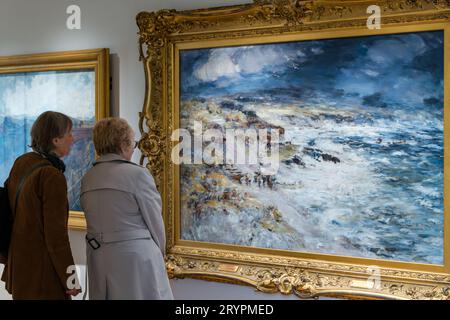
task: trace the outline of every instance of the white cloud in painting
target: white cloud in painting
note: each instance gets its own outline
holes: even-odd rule
[[[318,47],[313,47],[312,49],[311,47],[311,52],[316,55],[321,54],[324,52],[322,48]]]
[[[306,55],[302,50],[298,49],[296,52],[297,57],[306,57]]]
[[[212,49],[206,62],[195,69],[194,76],[201,81],[215,81],[222,77],[231,78],[238,78],[242,73],[253,74],[260,72],[267,66],[274,67],[285,64],[290,59],[288,55],[273,46],[246,46],[248,47],[230,48],[226,48]]]
[[[58,111],[79,119],[87,119],[95,116],[95,90],[92,83],[95,83],[94,78],[94,72],[87,72],[55,73],[51,72],[27,74],[20,76],[5,76],[0,79],[0,86],[5,86],[8,88],[3,91],[2,98],[4,106],[4,114],[8,116],[19,117],[26,115],[30,117],[34,117],[48,110]]]
[[[230,56],[226,51],[222,51],[219,49],[212,51],[207,62],[203,65],[194,71],[194,76],[200,80],[205,81],[215,81],[221,77],[231,77],[239,74],[240,68],[232,60]]]
[[[272,66],[285,63],[287,59],[286,55],[273,48],[275,47],[271,46],[269,47],[247,47],[240,50],[236,53],[236,58],[237,64],[242,71],[248,73],[257,73],[263,70],[267,66]]]
[[[398,63],[409,63],[417,56],[422,54],[428,49],[422,38],[416,35],[408,35],[398,39],[380,40],[370,47],[367,53],[367,58],[374,63],[374,67],[388,67]]]
[[[362,71],[364,72],[364,73],[371,77],[375,77],[379,75],[379,72],[378,72],[368,69]]]

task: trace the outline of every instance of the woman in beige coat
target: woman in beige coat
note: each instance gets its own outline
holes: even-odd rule
[[[89,284],[89,299],[173,299],[164,261],[165,243],[165,234],[161,211],[161,199],[152,177],[146,169],[130,161],[136,145],[134,141],[134,132],[125,120],[117,118],[110,118],[99,121],[94,128],[94,145],[99,158],[92,169],[83,177],[81,185],[81,205],[86,215],[87,227],[87,261]]]

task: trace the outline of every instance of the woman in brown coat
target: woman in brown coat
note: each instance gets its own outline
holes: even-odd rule
[[[6,290],[16,299],[67,299],[80,293],[80,289],[73,289],[71,282],[74,263],[69,242],[67,225],[68,217],[67,183],[63,173],[65,169],[64,163],[59,159],[69,154],[73,142],[72,131],[72,120],[64,114],[49,111],[41,114],[33,125],[31,132],[32,147],[33,151],[23,155],[16,160],[7,181],[8,195],[12,209],[15,213],[13,228],[7,263],[1,279],[6,282]],[[17,205],[15,209],[16,195],[21,180],[32,167],[41,164],[46,165],[35,170],[25,180]]]

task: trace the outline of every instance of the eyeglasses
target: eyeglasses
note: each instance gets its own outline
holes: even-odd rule
[[[136,149],[138,147],[139,143],[139,141],[135,141],[134,149]]]

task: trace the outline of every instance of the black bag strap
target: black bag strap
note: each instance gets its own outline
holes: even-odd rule
[[[47,162],[42,162],[35,165],[28,170],[26,174],[22,177],[16,194],[14,210],[13,211],[13,218],[15,218],[15,215],[17,208],[19,197],[22,190],[25,182],[28,177],[36,170],[39,168],[47,166],[51,166],[51,164],[46,161]]]

